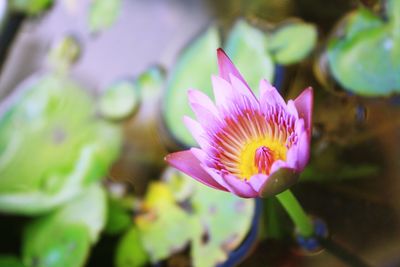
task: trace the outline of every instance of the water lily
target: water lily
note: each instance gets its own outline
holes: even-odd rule
[[[190,105],[196,115],[197,121],[189,117],[184,117],[185,124],[201,148],[194,147],[188,150],[169,154],[165,160],[171,165],[206,185],[221,190],[231,192],[241,197],[249,198],[280,193],[293,184],[309,160],[313,93],[312,88],[305,89],[296,99],[285,102],[277,90],[265,78],[260,81],[259,89],[260,95],[258,99],[231,61],[221,48],[217,50],[218,59],[219,75],[211,77],[215,99],[215,104],[202,92],[195,90],[188,91]]]

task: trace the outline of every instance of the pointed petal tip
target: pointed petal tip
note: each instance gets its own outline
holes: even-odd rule
[[[312,116],[313,108],[313,97],[314,99],[313,92],[313,88],[311,87],[307,87],[309,88],[304,89],[302,93],[294,100],[294,102],[299,114],[299,117],[304,119],[306,128],[309,132],[309,135],[311,135]]]

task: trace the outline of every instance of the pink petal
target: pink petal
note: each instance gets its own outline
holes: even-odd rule
[[[219,184],[201,167],[201,163],[193,154],[190,150],[185,150],[187,151],[183,151],[172,153],[166,156],[165,159],[170,165],[190,176],[202,183],[213,188],[225,191],[228,191]]]
[[[281,160],[279,160],[275,161],[272,165],[270,170],[270,174],[272,174],[276,172],[278,170],[282,168],[287,168],[289,167],[287,163],[285,161]]]
[[[310,140],[309,136],[307,132],[303,132],[299,137],[297,147],[298,145],[297,154],[298,166],[298,170],[299,172],[303,170],[307,164],[309,160],[310,154]]]
[[[264,174],[255,174],[257,175],[253,175],[249,180],[249,182],[250,186],[257,192],[261,192],[260,191],[267,180],[268,178],[268,176]]]
[[[287,110],[289,114],[293,115],[295,119],[298,119],[299,118],[297,108],[296,108],[293,100],[288,100],[287,106]]]
[[[206,168],[205,166],[205,169],[214,179],[216,181],[222,186],[229,190],[231,192],[240,197],[246,198],[257,197],[258,193],[252,188],[248,182],[240,180],[239,178],[230,174],[224,174],[220,175],[215,169],[211,168]]]
[[[218,116],[218,111],[215,106],[214,104],[208,96],[202,92],[197,90],[190,89],[189,91],[188,89],[188,94],[189,102],[192,103],[200,105],[207,109],[211,112],[216,116]]]
[[[206,134],[203,128],[198,122],[187,116],[186,117],[185,115],[183,120],[186,127],[190,132],[194,138],[201,148],[205,149],[209,147],[209,143],[208,143]]]
[[[234,98],[234,91],[231,84],[222,78],[218,76],[212,76],[212,85],[216,104],[219,108],[224,107],[229,107]]]
[[[266,80],[264,79],[260,81],[260,93],[261,91],[260,99],[260,104],[261,108],[265,108],[268,106],[274,106],[278,105],[286,109],[286,104],[284,100],[275,87],[274,87]]]
[[[304,119],[306,128],[308,132],[309,136],[311,136],[312,113],[313,105],[313,88],[309,87],[303,91],[294,101],[294,103],[296,107],[299,114],[299,117]]]
[[[299,147],[296,143],[296,145],[292,145],[292,146],[288,151],[286,155],[286,166],[293,169],[297,171],[299,170],[299,166],[298,151]]]
[[[219,76],[229,82],[231,81],[230,78],[229,74],[231,74],[238,78],[244,84],[249,88],[249,87],[243,78],[240,73],[226,54],[223,50],[224,49],[219,48],[217,51],[218,64],[219,72]]]
[[[240,197],[247,198],[251,198],[258,197],[258,192],[253,189],[253,188],[248,181],[244,181],[239,179],[233,175],[229,174],[226,174],[222,175],[223,180],[225,181],[227,186],[226,186],[229,190],[230,191]]]
[[[211,112],[206,108],[203,106],[196,103],[191,103],[191,105],[192,109],[196,116],[197,120],[205,131],[207,132],[209,130],[213,132],[217,130],[221,124],[220,120]]]
[[[250,102],[251,103],[253,108],[258,107],[258,101],[255,95],[254,94],[242,81],[232,74],[230,74],[230,80],[233,87],[235,91],[236,92],[247,97],[247,98]]]

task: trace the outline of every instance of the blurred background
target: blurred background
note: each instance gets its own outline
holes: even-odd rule
[[[360,259],[370,266],[400,266],[400,119],[400,0],[341,0],[328,2],[313,0],[146,0],[0,0],[0,267],[78,266],[200,266],[356,266],[350,259]],[[289,218],[275,198],[243,199],[207,188],[166,165],[163,159],[167,153],[197,145],[181,122],[184,115],[193,115],[188,105],[186,93],[189,88],[196,88],[212,96],[210,75],[217,73],[216,50],[220,46],[226,51],[256,93],[261,77],[270,80],[287,100],[294,98],[306,87],[313,86],[315,94],[311,161],[292,190],[309,214],[324,221],[335,244],[313,253],[303,251],[296,242],[294,228]]]

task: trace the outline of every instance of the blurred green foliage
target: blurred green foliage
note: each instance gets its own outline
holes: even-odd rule
[[[49,74],[30,78],[14,95],[2,103],[0,115],[0,171],[1,175],[0,184],[0,210],[4,212],[23,214],[36,214],[45,212],[73,198],[86,188],[106,174],[110,165],[118,155],[120,143],[120,132],[118,128],[95,118],[95,105],[87,93],[75,83],[62,77]]]
[[[11,8],[17,11],[26,13],[29,15],[38,15],[53,3],[53,0],[9,0],[9,5],[10,3]]]
[[[7,255],[0,255],[0,267],[24,267],[23,263],[16,257],[15,256]]]
[[[117,19],[121,10],[122,0],[96,0],[91,3],[89,18],[88,16],[89,22],[89,27],[92,32],[96,32],[107,29],[112,26]]]
[[[133,225],[123,236],[120,241],[117,247],[115,259],[115,267],[139,267],[144,266],[149,262],[149,257],[143,246],[138,229]]]
[[[118,120],[123,119],[131,115],[138,108],[139,102],[138,94],[137,89],[134,84],[130,81],[124,80],[115,83],[105,89],[99,101],[99,105],[98,107],[101,114],[106,118],[114,120]]]
[[[379,16],[364,8],[361,8],[351,13],[345,18],[343,34],[334,37],[330,40],[327,52],[328,56],[329,66],[335,79],[346,89],[357,94],[368,96],[378,96],[387,95],[400,92],[400,54],[400,0],[387,0],[386,19]]]
[[[190,252],[193,266],[214,266],[225,261],[231,251],[237,248],[244,239],[250,228],[254,216],[255,204],[254,200],[248,199],[242,199],[230,194],[211,189],[193,180],[189,177],[169,167],[165,172],[163,182],[153,182],[150,186],[139,213],[135,218],[135,223],[139,232],[140,239],[152,262],[157,262],[165,259],[190,244]],[[132,242],[132,248],[138,245]]]
[[[23,241],[23,262],[28,266],[56,267],[70,267],[83,266],[89,253],[90,245],[97,241],[99,235],[105,224],[106,208],[106,198],[104,190],[99,184],[94,184],[80,195],[68,203],[54,211],[35,220],[28,225],[24,234]]]

